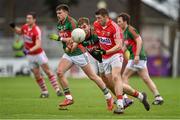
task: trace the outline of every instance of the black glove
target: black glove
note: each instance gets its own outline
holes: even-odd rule
[[[8,24],[10,25],[9,26],[14,29],[16,26],[17,25],[13,22],[12,22]]]
[[[106,54],[106,51],[103,49],[98,49],[94,51],[99,52],[99,54],[104,55]]]
[[[93,57],[101,63],[102,63],[102,55],[106,54],[106,51],[102,49],[97,49],[93,51],[92,50],[91,54]]]
[[[101,51],[95,50],[90,53],[95,59],[101,63],[102,63],[102,54],[99,52]]]

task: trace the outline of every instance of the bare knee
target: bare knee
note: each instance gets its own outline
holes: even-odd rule
[[[60,78],[64,77],[64,72],[62,70],[58,70],[57,72],[57,76]]]
[[[121,76],[117,74],[113,74],[115,75],[112,75],[112,78],[114,82],[118,82],[116,81],[121,80]]]
[[[53,73],[52,74],[51,70],[48,69],[44,71],[49,78]]]
[[[38,73],[34,73],[34,76],[36,80],[39,80],[43,77]]]
[[[148,84],[152,81],[151,80],[148,76],[144,76],[140,78],[147,84]]]

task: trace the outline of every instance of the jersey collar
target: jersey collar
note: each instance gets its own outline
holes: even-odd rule
[[[64,25],[66,22],[68,18],[68,15],[67,15],[64,21],[60,22],[59,23],[59,24]]]

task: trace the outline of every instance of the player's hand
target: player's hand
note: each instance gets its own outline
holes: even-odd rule
[[[30,53],[30,51],[26,49],[23,49],[23,53],[26,55]]]
[[[60,41],[60,37],[56,34],[53,33],[49,35],[50,40],[59,41]]]
[[[91,55],[97,60],[101,63],[102,63],[102,55],[106,54],[106,51],[102,49],[99,49],[92,51]]]
[[[71,50],[73,46],[73,41],[69,39],[70,40],[66,41],[66,45],[65,52],[71,52]]]
[[[14,22],[10,22],[9,25],[10,27],[14,29],[16,26]]]
[[[135,56],[134,59],[134,64],[138,64],[139,62],[139,58],[140,60],[139,56]]]
[[[85,47],[89,46],[89,42],[85,41],[84,40],[81,44]]]
[[[78,46],[78,43],[75,42],[74,41],[70,50],[71,54]]]
[[[106,51],[103,49],[98,49],[94,51],[99,52],[99,54],[104,55],[106,54]]]

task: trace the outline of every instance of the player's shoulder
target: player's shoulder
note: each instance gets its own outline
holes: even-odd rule
[[[111,24],[112,28],[111,26],[112,30],[117,31],[123,32],[122,31],[121,27],[119,27],[119,26],[116,22],[112,21],[111,20]]]
[[[136,34],[134,33],[138,34],[137,30],[135,29],[137,28],[132,27],[134,26],[128,25],[128,30],[131,34],[132,33]]]
[[[67,20],[68,18],[68,23],[69,21],[73,29],[77,27],[77,23],[76,19],[70,16],[68,16]]]
[[[35,25],[33,31],[38,34],[42,33],[41,32],[41,30],[39,26],[37,25]]]
[[[67,18],[70,23],[74,23],[77,24],[77,20],[74,18],[70,16],[67,17]]]
[[[29,27],[28,26],[27,24],[23,24],[21,27],[21,29],[25,29]]]
[[[128,29],[129,31],[133,31],[136,30],[133,26],[129,25],[128,24]]]
[[[111,26],[113,26],[115,28],[120,28],[117,23],[112,20],[111,21]]]
[[[97,20],[93,22],[93,26],[96,27],[100,26],[99,22]]]

